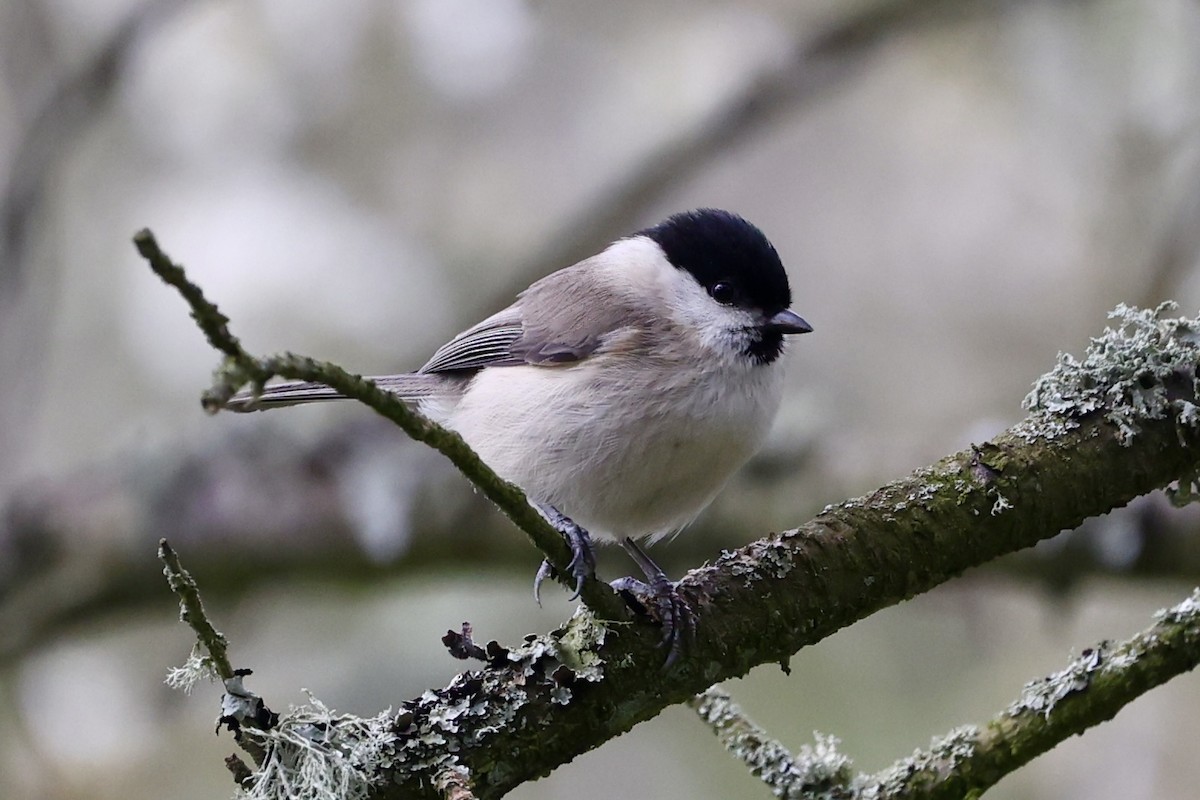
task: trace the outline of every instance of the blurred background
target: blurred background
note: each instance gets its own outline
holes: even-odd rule
[[[443,683],[465,666],[447,655],[438,637],[469,619],[479,639],[508,641],[558,625],[573,608],[556,588],[540,610],[529,597],[538,554],[441,460],[354,404],[206,418],[197,401],[217,361],[176,297],[137,259],[129,237],[146,225],[228,315],[252,353],[291,349],[370,374],[412,369],[453,332],[506,304],[529,281],[675,211],[705,205],[735,210],[763,227],[788,265],[797,310],[816,327],[789,353],[790,389],[771,443],[688,534],[654,551],[673,574],[996,433],[1023,417],[1021,398],[1061,350],[1080,353],[1116,304],[1200,306],[1200,6],[1190,0],[735,2],[546,2],[538,0],[243,0],[5,0],[0,6],[0,789],[3,798],[213,798],[231,793],[221,760],[234,743],[212,734],[220,690],[204,685],[188,698],[161,685],[192,645],[153,554],[166,535],[199,579],[215,623],[231,637],[233,659],[276,710],[314,694],[338,710],[368,715]],[[1133,633],[1200,581],[1196,515],[1151,498],[862,622],[795,656],[790,677],[764,667],[728,687],[757,720],[794,749],[819,730],[839,736],[860,770],[877,770],[959,724],[983,721],[1087,645]],[[1199,779],[1200,682],[1184,676],[1002,782],[995,798],[1192,798]],[[691,712],[677,707],[512,796],[762,798],[768,792],[726,755]],[[622,554],[602,554],[603,576],[628,573]]]

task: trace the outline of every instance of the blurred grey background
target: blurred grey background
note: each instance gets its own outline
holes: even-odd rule
[[[556,589],[539,611],[528,596],[538,554],[439,459],[353,405],[206,418],[197,400],[217,362],[177,298],[136,258],[129,237],[145,225],[223,308],[253,353],[292,349],[371,374],[411,369],[454,331],[507,303],[529,281],[675,211],[707,204],[737,211],[765,229],[788,265],[797,310],[816,327],[789,354],[790,390],[771,444],[689,533],[654,550],[674,573],[997,432],[1022,417],[1021,397],[1061,350],[1079,353],[1116,303],[1200,305],[1200,6],[1189,0],[746,2],[555,2],[511,0],[244,0],[4,0],[0,8],[0,797],[202,799],[229,795],[228,736],[213,736],[218,688],[182,697],[161,684],[191,646],[153,556],[158,537],[169,537],[196,574],[237,662],[275,708],[304,701],[304,688],[339,710],[369,715],[441,683],[461,669],[437,640],[467,619],[483,641],[552,628],[572,611]],[[852,627],[793,658],[791,677],[763,667],[729,688],[759,722],[795,749],[817,730],[839,736],[861,770],[879,769],[960,723],[981,722],[1091,642],[1128,636],[1200,581],[1195,517],[1150,500]],[[1200,684],[1185,676],[1002,782],[996,798],[1191,798],[1199,781]],[[686,709],[676,708],[513,796],[767,797]],[[614,578],[630,565],[606,553],[600,571]]]

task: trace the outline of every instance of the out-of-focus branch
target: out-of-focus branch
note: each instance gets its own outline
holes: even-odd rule
[[[22,128],[6,178],[0,185],[0,276],[0,287],[10,290],[15,286],[3,282],[19,280],[13,272],[22,262],[23,251],[30,232],[30,222],[41,204],[44,188],[52,173],[52,166],[75,136],[97,117],[113,96],[125,69],[146,31],[170,14],[187,0],[154,0],[137,7],[116,26],[110,37],[97,48],[92,57],[54,85],[43,102]]]
[[[923,26],[945,24],[974,14],[1011,13],[1013,4],[987,0],[881,0],[856,6],[808,36],[802,35],[790,55],[762,72],[705,117],[627,169],[622,177],[598,194],[561,227],[561,234],[549,238],[550,246],[536,255],[485,305],[488,309],[502,307],[535,279],[598,252],[617,236],[624,236],[647,222],[651,209],[731,149],[746,145],[776,122],[794,114],[864,66],[871,52],[894,37]]]
[[[146,566],[146,557],[164,531],[187,550],[190,563],[209,577],[206,595],[226,602],[285,576],[335,583],[384,579],[428,570],[505,571],[524,581],[537,563],[503,516],[490,512],[488,501],[467,489],[453,468],[427,449],[408,441],[382,419],[365,416],[336,426],[317,439],[300,441],[289,430],[255,418],[252,430],[226,430],[198,449],[178,448],[128,462],[98,464],[19,488],[0,512],[0,663],[17,657],[67,626],[85,625],[107,613],[160,601],[161,584]],[[987,565],[985,573],[1023,582],[1067,600],[1074,589],[1095,576],[1200,584],[1200,508],[1175,509],[1156,493],[1025,551]],[[747,503],[732,495],[655,555],[672,575],[752,538],[750,532],[771,527],[778,502]],[[792,492],[804,480],[794,475],[786,482],[748,484],[726,494],[765,497]]]
[[[7,376],[0,402],[0,450],[9,457],[0,462],[0,488],[8,490],[15,464],[26,443],[28,407],[36,400],[36,390],[44,365],[47,308],[35,292],[26,291],[31,255],[30,243],[57,165],[81,133],[98,120],[116,94],[121,78],[147,31],[186,0],[148,0],[132,10],[86,60],[63,75],[29,84],[24,92],[18,91],[9,121],[15,138],[11,151],[0,156],[0,372]],[[32,26],[45,11],[38,2],[16,2],[2,14],[9,23],[25,20]],[[25,63],[14,67],[40,76],[52,73],[51,65]],[[4,30],[9,37],[29,36],[29,30]],[[45,48],[30,48],[44,54]]]
[[[1159,612],[1154,625],[1120,644],[1103,642],[1083,652],[1063,670],[1028,683],[1018,700],[983,726],[963,726],[936,740],[928,750],[919,751],[877,774],[851,776],[849,758],[837,752],[837,739],[819,736],[815,747],[806,746],[795,756],[750,720],[720,687],[713,687],[689,701],[731,754],[742,761],[780,797],[870,798],[874,800],[908,800],[912,798],[961,798],[978,793],[1070,737],[1112,718],[1125,706],[1143,694],[1200,664],[1200,590],[1194,590],[1191,596],[1173,608]]]

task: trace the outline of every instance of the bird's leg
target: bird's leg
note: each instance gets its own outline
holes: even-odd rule
[[[633,595],[657,616],[664,630],[660,646],[670,647],[664,669],[669,668],[683,651],[686,639],[694,639],[697,623],[695,613],[686,600],[678,591],[678,583],[671,581],[663,570],[629,536],[621,539],[621,545],[643,572],[646,582],[630,577],[621,578],[610,584],[616,591]]]
[[[534,506],[539,512],[566,540],[571,550],[572,556],[567,568],[575,580],[574,593],[570,599],[574,600],[579,597],[585,580],[595,575],[595,558],[590,536],[586,530],[552,506],[535,502]],[[540,606],[540,584],[555,573],[555,568],[549,561],[544,559],[535,577],[534,588],[534,598]]]

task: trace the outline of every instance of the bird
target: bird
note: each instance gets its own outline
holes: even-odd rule
[[[414,372],[373,377],[375,383],[460,435],[499,476],[521,487],[535,507],[568,539],[577,597],[584,580],[595,573],[592,540],[620,542],[647,579],[622,578],[612,584],[618,589],[652,599],[675,657],[684,630],[696,620],[660,567],[638,546],[680,532],[705,509],[737,470],[762,446],[782,400],[784,337],[812,332],[812,326],[792,310],[789,278],[776,249],[760,229],[737,214],[711,207],[682,212],[613,242],[602,251],[535,281],[510,305],[454,336]],[[241,412],[344,398],[334,390],[318,383],[295,381],[270,384],[233,395],[225,407]],[[535,591],[551,569],[545,561],[535,580]]]

